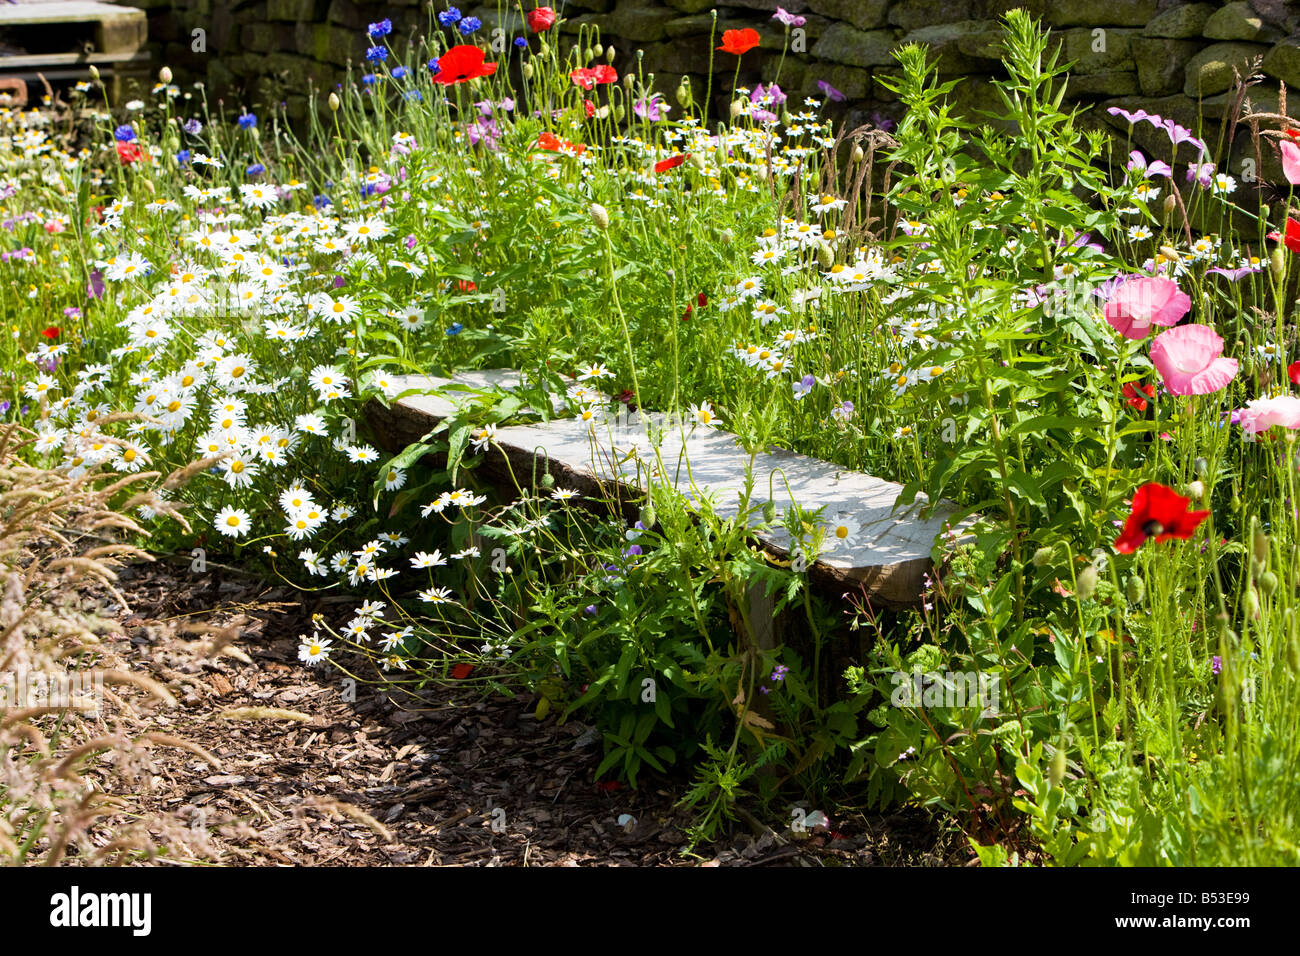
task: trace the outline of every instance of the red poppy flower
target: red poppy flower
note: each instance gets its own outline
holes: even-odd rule
[[[1300,129],[1287,129],[1282,131],[1283,135],[1288,137],[1295,142],[1300,143]]]
[[[1116,550],[1122,553],[1132,553],[1150,537],[1159,542],[1175,538],[1180,539],[1190,538],[1200,524],[1210,515],[1210,511],[1187,511],[1191,501],[1167,486],[1152,482],[1139,488],[1133,498],[1131,512],[1115,545]]]
[[[456,283],[456,287],[457,291],[467,293],[476,291],[476,283],[471,280],[458,280]]]
[[[681,317],[681,322],[688,322],[693,311],[693,307],[688,304],[685,311]]]
[[[724,52],[741,55],[759,45],[761,41],[760,34],[754,29],[750,28],[725,30],[722,37],[723,43],[717,49]]]
[[[530,11],[526,15],[527,25],[532,32],[538,33],[547,31],[553,26],[556,20],[556,13],[552,8],[543,6]]]
[[[474,669],[474,665],[467,663],[457,663],[451,670],[451,676],[455,679],[463,679],[469,676]]]
[[[1300,385],[1300,362],[1296,362],[1288,365],[1288,375],[1292,383]]]
[[[697,303],[700,308],[706,307],[708,300],[706,292],[700,292],[697,297]]]
[[[61,330],[57,327],[52,326],[43,330],[40,334],[44,337],[51,340],[57,339],[59,337]]]
[[[1288,218],[1284,235],[1275,230],[1267,234],[1266,238],[1273,241],[1281,240],[1290,251],[1300,254],[1300,223],[1293,219]]]
[[[486,53],[479,47],[471,45],[459,45],[451,48],[438,58],[439,73],[432,77],[433,82],[443,85],[451,85],[494,74],[498,64],[484,62]]]
[[[132,143],[118,142],[116,145],[116,150],[120,160],[124,164],[130,164],[144,159],[144,152],[138,144]]]
[[[668,171],[682,165],[688,157],[684,154],[679,154],[655,163],[654,170],[656,174]]]
[[[595,85],[614,83],[618,78],[618,73],[610,66],[602,64],[592,68],[575,69],[569,74],[572,82],[585,90],[591,91]]]
[[[1131,383],[1126,383],[1122,391],[1128,405],[1143,413],[1149,405],[1147,399],[1154,400],[1156,393],[1154,383],[1138,387]]]
[[[596,788],[601,791],[607,793],[616,791],[622,788],[621,782],[616,780],[597,782],[596,784]]]
[[[578,156],[585,151],[585,145],[571,142],[560,138],[549,132],[544,132],[538,136],[537,147],[543,150],[559,152],[568,151]]]
[[[584,100],[583,103],[585,113],[588,119],[594,117],[596,110],[594,104],[588,100]]]

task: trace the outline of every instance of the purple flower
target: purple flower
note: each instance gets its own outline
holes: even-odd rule
[[[126,143],[133,142],[136,138],[136,134],[132,126],[128,125],[120,125],[114,131],[114,136],[117,141]]]
[[[781,7],[778,6],[772,18],[776,20],[787,27],[800,27],[806,25],[806,18],[791,14]]]
[[[597,609],[595,605],[589,605],[584,609],[584,613],[593,616],[597,614]]]
[[[74,320],[81,317],[81,311],[78,307],[70,306],[63,309],[63,314],[67,319]]]
[[[1186,181],[1190,183],[1195,180],[1203,187],[1208,188],[1211,184],[1216,169],[1216,165],[1212,163],[1203,163],[1199,162],[1189,165],[1186,175]]]
[[[633,556],[639,556],[643,554],[643,549],[638,545],[633,544],[623,551],[623,555],[626,557]]]
[[[415,248],[417,241],[414,234],[409,234],[404,241],[405,245],[408,250]]]
[[[1162,176],[1169,179],[1172,175],[1172,169],[1167,163],[1158,160],[1148,164],[1144,156],[1140,151],[1135,150],[1130,153],[1130,160],[1127,166],[1128,171],[1140,171],[1145,179],[1154,176]]]
[[[346,281],[344,276],[340,275],[336,275],[332,281],[333,287],[337,289],[345,287]]]
[[[95,270],[90,273],[87,288],[87,295],[92,299],[99,299],[104,295],[105,289],[102,271]]]
[[[782,665],[777,665],[770,676],[770,679],[774,682],[778,682],[783,681],[789,670],[788,666]]]
[[[652,122],[656,122],[666,119],[671,107],[665,102],[661,94],[655,92],[648,100],[644,98],[634,101],[633,111],[636,116]]]
[[[1222,664],[1221,657],[1217,655],[1212,657],[1211,665],[1212,673],[1215,675],[1220,675],[1222,668]]]
[[[478,145],[481,141],[489,150],[495,150],[501,135],[500,129],[494,119],[479,117],[466,129],[471,145]]]
[[[870,122],[878,129],[885,132],[891,132],[896,128],[897,124],[893,119],[875,110],[870,117]]]
[[[1254,267],[1244,267],[1232,269],[1227,269],[1220,267],[1212,267],[1206,270],[1208,275],[1210,273],[1226,276],[1232,282],[1238,281],[1246,275],[1262,271],[1260,267],[1256,266]]]
[[[196,136],[202,133],[203,129],[203,125],[199,119],[195,118],[191,118],[185,122],[182,128],[185,133],[192,136]]]
[[[750,94],[750,103],[757,104],[777,106],[784,104],[788,98],[777,84],[773,83],[765,89],[760,82]]]
[[[822,93],[833,102],[844,102],[847,96],[824,80],[819,80],[817,84]]]

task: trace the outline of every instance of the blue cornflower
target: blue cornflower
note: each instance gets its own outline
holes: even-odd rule
[[[482,27],[482,21],[475,17],[465,17],[457,24],[457,28],[462,35],[468,36],[472,34]]]
[[[405,78],[410,72],[408,68],[404,66],[395,67],[391,72],[391,74],[394,78],[399,79]]]
[[[430,58],[427,65],[431,72],[436,75],[441,72],[438,58]]]
[[[390,19],[386,18],[382,20],[368,25],[368,35],[372,38],[377,38],[385,36],[392,32],[393,26]]]
[[[458,8],[454,7],[449,7],[446,11],[438,14],[437,17],[439,24],[444,27],[450,27],[456,24],[460,20],[462,15]]]
[[[381,63],[385,61],[388,55],[388,51],[386,47],[379,45],[368,48],[365,55],[365,59],[370,62],[377,63]]]
[[[196,136],[202,133],[203,126],[200,120],[196,118],[191,118],[184,123],[182,128],[184,132],[192,136]]]
[[[459,334],[464,328],[462,324],[458,322],[454,322],[450,327],[446,329],[446,334],[449,336],[454,336]]]
[[[404,98],[409,101],[422,102],[423,97],[421,91],[417,89],[409,89],[404,94]]]
[[[136,138],[136,134],[132,126],[128,125],[120,125],[114,131],[114,136],[117,141],[126,143],[133,142]]]
[[[246,175],[250,177],[258,176],[265,172],[265,166],[261,163],[255,163],[248,166],[246,170]]]
[[[238,117],[237,122],[240,128],[246,130],[256,127],[257,123],[257,116],[252,113],[244,113]]]
[[[526,38],[522,36],[519,36],[514,39],[513,43],[515,47],[522,49],[526,48],[528,44]]]
[[[363,83],[368,86],[375,84],[380,79],[376,74],[370,73],[372,74],[366,74],[361,77]]]
[[[313,198],[313,205],[318,209],[322,209],[332,204],[332,200],[328,197],[322,194],[319,194]]]
[[[179,165],[183,165],[188,164],[192,155],[188,149],[182,149],[176,153],[176,159]]]

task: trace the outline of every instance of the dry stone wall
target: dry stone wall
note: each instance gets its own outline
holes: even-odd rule
[[[1257,63],[1264,80],[1250,92],[1256,106],[1276,108],[1280,83],[1300,91],[1300,3],[1295,0],[1239,0],[1227,3],[1133,0],[781,0],[551,0],[565,18],[559,29],[571,42],[582,24],[599,27],[602,41],[620,51],[615,66],[654,75],[656,86],[669,94],[685,74],[702,94],[713,71],[713,91],[725,98],[736,59],[721,53],[710,59],[710,31],[750,26],[761,32],[762,46],[742,60],[741,83],[770,82],[780,68],[780,84],[787,93],[824,97],[823,82],[844,95],[848,122],[897,118],[898,104],[880,81],[897,72],[891,50],[912,40],[929,45],[942,73],[966,77],[956,94],[964,107],[992,109],[998,104],[989,82],[998,75],[999,16],[1014,5],[1024,7],[1053,29],[1075,67],[1067,95],[1075,101],[1144,109],[1191,124],[1200,108],[1210,120],[1223,116],[1235,70],[1246,73]],[[419,1],[371,3],[336,0],[132,0],[149,12],[150,39],[156,58],[216,89],[253,97],[259,81],[271,79],[291,107],[302,108],[310,81],[318,89],[332,87],[362,55],[364,25],[388,16],[396,27],[393,40],[427,31],[430,5]],[[460,11],[483,20],[485,37],[498,27],[510,38],[523,33],[517,4],[482,4],[459,0]],[[779,5],[805,22],[791,30],[790,50],[782,57],[787,29],[771,17]],[[1300,92],[1288,102],[1289,113],[1300,116]]]

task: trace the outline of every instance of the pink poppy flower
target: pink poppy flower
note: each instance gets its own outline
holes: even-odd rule
[[[1162,277],[1140,277],[1127,280],[1118,287],[1104,307],[1105,320],[1119,333],[1131,339],[1143,339],[1150,333],[1152,325],[1173,326],[1190,310],[1190,296],[1178,289],[1176,282]]]
[[[1246,407],[1240,411],[1238,420],[1244,431],[1250,434],[1257,434],[1277,425],[1293,430],[1300,429],[1300,398],[1288,394],[1278,397],[1256,399],[1248,402]]]
[[[1300,184],[1300,147],[1293,142],[1284,140],[1280,143],[1282,170],[1288,182],[1293,185]]]
[[[1219,391],[1235,378],[1238,368],[1237,360],[1221,357],[1224,342],[1209,326],[1194,324],[1168,330],[1158,335],[1151,345],[1150,358],[1159,373],[1166,388],[1174,395],[1199,395]]]

